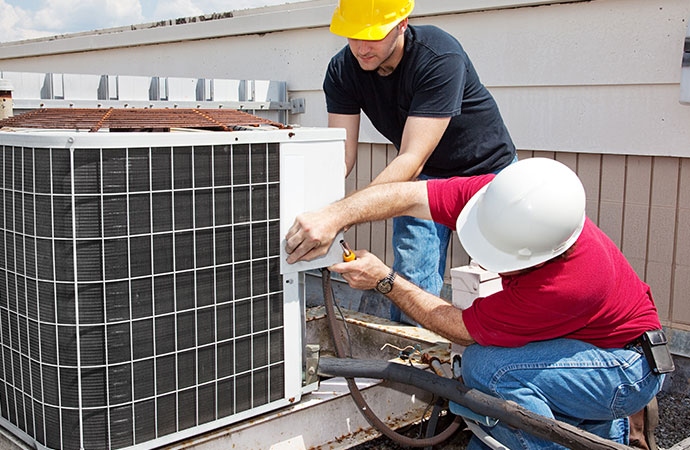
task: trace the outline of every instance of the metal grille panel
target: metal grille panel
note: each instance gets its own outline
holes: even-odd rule
[[[48,448],[123,448],[151,441],[189,428],[213,422],[284,398],[283,287],[279,269],[279,144],[261,144],[76,150],[3,146],[0,215],[0,415],[23,432]]]

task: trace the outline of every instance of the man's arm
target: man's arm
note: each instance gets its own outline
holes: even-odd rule
[[[349,175],[355,164],[356,160],[360,122],[360,114],[340,114],[328,113],[328,126],[331,128],[345,128],[346,130],[345,152],[346,172],[346,176]]]
[[[464,324],[462,317],[462,311],[440,298],[424,291],[415,285],[398,276],[395,280],[393,289],[386,296],[411,318],[424,327],[439,334],[453,342],[463,345],[471,345],[475,342]],[[341,274],[352,288],[365,290],[374,288],[379,280],[387,276],[391,270],[374,255],[364,250],[354,252],[358,258],[351,262],[335,264],[328,269]]]
[[[403,133],[400,150],[397,157],[373,180],[371,184],[380,184],[401,181],[414,180],[421,172],[424,165],[438,144],[450,121],[450,117],[444,118],[416,117],[411,116],[407,118]]]
[[[382,185],[370,186],[326,207],[318,211],[305,213],[298,216],[286,235],[286,251],[289,255],[287,262],[292,263],[302,260],[311,260],[326,253],[338,231],[347,226],[364,222],[381,220],[402,215],[409,215],[424,219],[431,219],[426,184],[426,180],[417,182],[393,183]]]

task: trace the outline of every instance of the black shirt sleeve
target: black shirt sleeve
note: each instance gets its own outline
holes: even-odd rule
[[[462,57],[456,54],[443,54],[432,59],[422,68],[416,72],[418,79],[415,83],[415,90],[410,107],[409,116],[430,117],[451,117],[460,114],[467,73],[467,68]]]
[[[344,69],[344,52],[348,50],[345,48],[330,60],[324,80],[323,87],[326,99],[327,113],[344,114],[360,114],[360,105],[355,99],[354,92],[349,92],[348,87],[354,84],[346,79],[347,75]]]

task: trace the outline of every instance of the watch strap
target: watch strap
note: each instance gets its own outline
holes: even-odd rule
[[[392,269],[388,275],[377,282],[376,289],[379,293],[388,294],[392,290],[397,273]]]

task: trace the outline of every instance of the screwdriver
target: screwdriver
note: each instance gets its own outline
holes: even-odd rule
[[[345,240],[343,239],[344,240],[340,240],[340,244],[343,250],[343,259],[345,262],[349,262],[354,260],[357,258],[356,257],[354,253],[349,246]]]

